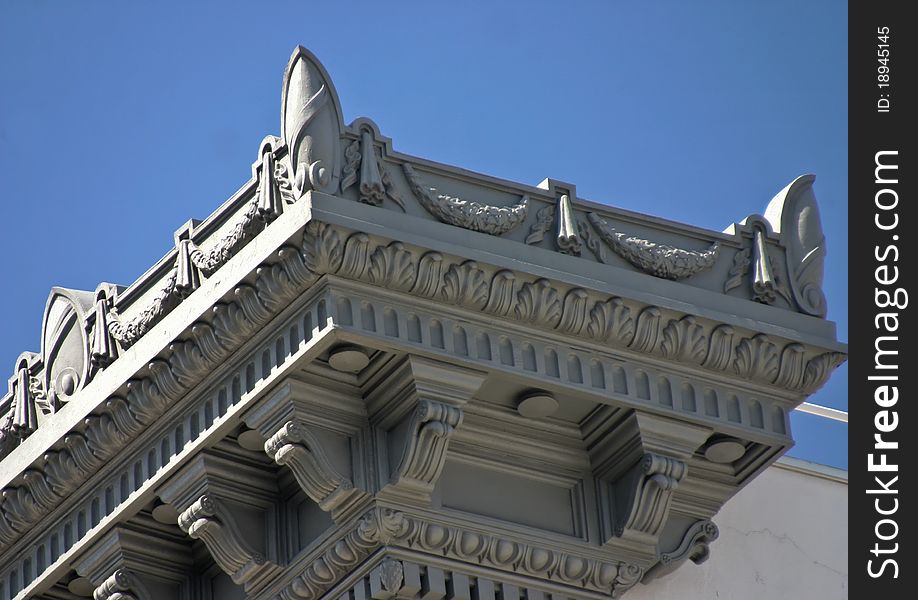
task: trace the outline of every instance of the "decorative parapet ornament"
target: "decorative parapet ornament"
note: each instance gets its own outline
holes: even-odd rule
[[[622,233],[616,230],[596,213],[590,212],[588,217],[600,236],[614,251],[636,267],[654,276],[674,280],[686,279],[714,266],[720,251],[719,246],[716,242],[704,251],[692,251],[661,244]]]
[[[825,382],[847,355],[826,315],[821,283],[825,247],[810,178],[801,178],[779,193],[762,216],[754,215],[719,234],[580,200],[573,184],[547,179],[537,186],[508,182],[398,153],[373,122],[362,117],[346,127],[330,76],[308,50],[295,50],[283,78],[280,136],[268,135],[258,147],[249,181],[212,216],[182,227],[169,254],[130,287],[102,284],[94,291],[52,289],[44,315],[40,353],[22,353],[0,404],[0,598],[59,598],[94,590],[98,598],[166,598],[188,589],[203,590],[204,598],[305,599],[367,593],[382,598],[430,594],[553,594],[574,598],[619,597],[638,582],[664,576],[686,561],[705,561],[718,532],[710,519],[728,499],[792,445],[788,413]]]

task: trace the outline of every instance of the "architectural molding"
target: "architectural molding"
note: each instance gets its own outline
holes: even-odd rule
[[[533,188],[399,154],[368,118],[345,125],[329,74],[308,51],[298,47],[287,65],[283,83],[280,136],[267,136],[260,144],[249,182],[213,216],[181,227],[168,254],[129,288],[101,283],[95,292],[53,289],[44,313],[41,352],[20,355],[0,406],[0,459],[5,455],[0,496],[0,581],[11,581],[12,594],[62,596],[75,571],[103,598],[174,598],[195,568],[253,598],[315,599],[363,579],[374,598],[437,597],[440,576],[452,578],[452,597],[474,588],[483,599],[500,587],[506,600],[521,591],[619,596],[642,578],[661,575],[685,560],[703,561],[717,530],[708,520],[732,494],[792,444],[786,416],[846,358],[825,315],[821,289],[823,240],[810,179],[799,179],[777,196],[763,218],[755,214],[726,233],[705,231],[580,200],[573,185],[549,179]],[[551,411],[521,411],[519,401],[533,390],[555,401]],[[502,482],[474,498],[463,486],[497,478]],[[527,494],[544,502],[542,507],[518,505]],[[663,553],[661,541],[682,540]],[[728,439],[728,451],[707,453]]]
[[[660,554],[660,561],[646,572],[642,580],[643,584],[667,575],[689,560],[696,564],[700,564],[706,561],[710,555],[709,544],[715,541],[719,536],[719,529],[711,520],[699,520],[688,528],[680,543],[676,548]]]
[[[81,556],[75,564],[75,571],[95,586],[94,598],[113,600],[158,600],[162,598],[178,598],[180,589],[187,587],[193,562],[190,547],[181,544],[161,531],[154,535],[138,523],[131,525],[119,525]]]
[[[341,577],[361,562],[373,551],[382,545],[391,543],[407,533],[410,523],[402,513],[384,508],[373,508],[365,513],[356,523],[355,527],[338,540],[314,560],[278,593],[277,597],[283,600],[314,600],[339,581]]]
[[[303,491],[323,510],[331,513],[337,519],[343,514],[349,513],[355,505],[364,501],[367,497],[367,492],[355,488],[351,480],[338,472],[330,462],[316,437],[310,433],[306,425],[296,420],[290,420],[265,443],[265,451],[278,464],[289,468]]]
[[[390,485],[402,492],[414,493],[424,497],[428,497],[442,472],[450,439],[463,418],[462,409],[439,402],[423,399],[418,402],[418,406],[408,427],[407,440],[400,460],[392,477]]]
[[[720,254],[720,246],[716,241],[705,251],[693,251],[654,242],[634,236],[619,232],[595,212],[591,212],[586,215],[600,236],[612,250],[636,267],[653,276],[675,280],[686,279],[712,267]]]
[[[616,509],[614,515],[614,534],[618,537],[626,537],[644,540],[655,543],[665,524],[674,491],[685,477],[687,472],[686,464],[682,461],[647,452],[643,457],[616,486]]]
[[[224,508],[216,497],[204,494],[178,517],[178,526],[192,538],[202,541],[218,565],[238,584],[244,584],[258,574],[266,566],[266,560],[263,554],[253,549],[247,542],[234,518],[229,511]]]
[[[582,288],[574,288],[564,293],[559,285],[545,278],[534,279],[506,270],[492,271],[491,281],[479,263],[451,263],[441,254],[422,254],[399,242],[381,243],[373,248],[373,238],[364,233],[338,234],[327,225],[317,225],[304,235],[304,248],[322,247],[326,256],[337,257],[331,261],[314,261],[318,273],[329,273],[437,300],[441,299],[500,317],[508,317],[540,327],[577,335],[584,332],[596,341],[701,366],[773,386],[780,378],[781,386],[808,394],[819,388],[835,366],[847,358],[842,352],[827,352],[808,359],[804,353],[794,352],[800,345],[785,344],[783,348],[792,350],[777,358],[779,346],[764,334],[741,338],[731,326],[706,323],[694,316],[685,314],[669,319],[664,318],[670,311],[657,307],[640,305],[618,297],[602,298]],[[757,359],[753,356],[759,350],[777,357]]]
[[[793,297],[800,311],[818,317],[825,317],[827,310],[825,295],[822,290],[823,273],[826,248],[818,207],[812,189],[815,179],[814,175],[804,175],[796,179],[778,193],[767,206],[764,217],[769,223],[785,248],[786,266]]]
[[[94,600],[152,600],[154,599],[132,572],[126,569],[120,568],[94,590],[93,595]]]
[[[426,188],[412,166],[407,162],[402,165],[405,176],[415,196],[425,209],[442,222],[459,227],[494,235],[503,235],[524,222],[528,213],[529,197],[524,195],[517,204],[509,207],[490,206],[473,201],[469,201],[443,194],[439,194],[435,188]]]
[[[644,571],[638,565],[621,562],[608,562],[569,552],[531,544],[498,535],[489,535],[460,527],[443,525],[409,514],[376,508],[366,512],[353,529],[312,562],[277,595],[285,600],[314,600],[338,583],[342,576],[382,545],[395,546],[535,579],[588,589],[617,598],[640,581]],[[398,568],[391,564],[374,571],[380,590],[397,594],[413,569],[402,566],[402,582],[398,581]]]
[[[397,538],[394,543],[404,547],[525,576],[584,588],[618,597],[640,580],[643,570],[640,566],[623,562],[605,561],[505,537],[498,534],[490,535],[456,526],[442,525],[419,518],[408,517],[410,525],[405,536]]]

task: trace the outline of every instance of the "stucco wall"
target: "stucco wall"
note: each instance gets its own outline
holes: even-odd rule
[[[714,519],[720,529],[720,537],[711,547],[711,559],[699,566],[688,563],[666,578],[633,588],[625,597],[629,600],[765,600],[835,600],[848,598],[847,553],[847,485],[839,481],[778,466],[769,469],[732,499]]]

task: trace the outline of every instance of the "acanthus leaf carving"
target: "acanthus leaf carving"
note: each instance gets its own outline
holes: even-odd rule
[[[599,341],[612,341],[628,346],[632,341],[635,334],[635,325],[630,309],[621,298],[614,297],[604,301],[596,303],[590,313],[590,321],[587,327],[587,332],[590,337]]]
[[[519,320],[551,328],[555,327],[560,320],[562,307],[558,292],[547,279],[542,278],[532,282],[527,282],[522,285],[518,294],[515,310],[515,316]]]
[[[506,270],[496,272],[492,279],[488,301],[484,309],[485,312],[499,316],[504,316],[509,314],[514,308],[516,303],[517,293],[515,282],[515,275],[512,271]]]
[[[736,347],[736,357],[733,364],[734,371],[743,378],[753,379],[765,383],[772,383],[778,375],[780,357],[776,346],[767,335],[759,334],[751,338],[743,338]]]
[[[257,270],[256,286],[239,286],[235,291],[236,301],[214,304],[211,322],[197,321],[189,328],[190,338],[173,342],[166,357],[152,360],[139,378],[129,380],[124,387],[124,397],[114,395],[104,402],[99,413],[88,416],[84,421],[83,434],[73,434],[63,437],[64,448],[50,451],[44,456],[44,470],[31,470],[20,486],[4,488],[0,510],[0,544],[6,545],[14,541],[49,510],[62,498],[70,494],[106,461],[137,436],[140,431],[170,407],[207,368],[217,363],[235,348],[247,341],[255,329],[273,314],[260,297],[258,289],[268,290],[264,284],[258,285],[258,279],[269,275],[264,268]],[[299,276],[293,274],[297,265],[299,250],[284,247],[278,256],[287,276],[285,285],[294,286],[305,277],[313,277],[303,269]],[[15,410],[11,410],[0,434],[9,439]],[[27,376],[31,395],[39,394],[36,377]],[[282,255],[289,251],[292,262],[287,262]],[[122,324],[114,322],[109,326],[114,329]],[[15,395],[17,381],[12,387]]]
[[[704,333],[704,327],[698,323],[696,318],[690,315],[677,320],[671,320],[663,330],[663,340],[660,348],[661,352],[665,357],[696,364],[702,364],[706,357],[708,349],[707,338]]]
[[[378,580],[384,590],[393,596],[401,589],[404,579],[404,567],[400,561],[387,558],[372,572],[371,577]]]
[[[438,252],[427,252],[418,260],[418,274],[413,288],[411,293],[426,298],[435,298],[439,295],[444,284],[443,274],[444,276],[445,262],[443,256]]]
[[[659,562],[648,570],[641,581],[645,583],[658,579],[674,571],[686,561],[690,560],[696,564],[701,564],[709,558],[710,554],[709,544],[715,541],[719,536],[719,529],[711,520],[700,520],[691,525],[685,533],[679,545],[674,549],[661,553]]]
[[[634,337],[629,345],[632,349],[645,353],[652,353],[656,352],[660,339],[662,314],[659,308],[651,306],[641,311],[637,318]]]
[[[727,370],[734,360],[734,345],[733,341],[735,333],[734,329],[728,325],[721,325],[713,329],[710,338],[707,355],[702,366],[717,371],[722,371]]]
[[[292,246],[283,246],[276,254],[278,261],[272,264],[258,267],[256,271],[256,287],[258,294],[270,312],[276,312],[289,303],[303,287],[315,281],[316,277],[307,268],[298,249]]]
[[[564,300],[561,319],[558,325],[558,329],[566,333],[574,335],[579,335],[587,323],[589,295],[586,290],[580,288],[576,288],[569,291]]]
[[[466,261],[459,265],[451,264],[444,277],[444,284],[442,290],[442,299],[447,302],[466,306],[478,310],[484,307],[488,299],[488,284],[484,273],[475,261]]]
[[[306,426],[298,421],[289,421],[265,443],[265,451],[277,464],[286,466],[290,469],[301,488],[322,510],[330,512],[335,516],[367,496],[366,492],[355,488],[351,480],[338,472],[332,465],[317,439],[311,434]]]
[[[342,259],[342,251],[340,237],[336,229],[323,222],[311,220],[306,226],[303,238],[303,258],[306,268],[312,273],[319,275],[337,272],[341,265]]]
[[[601,237],[615,252],[634,266],[649,274],[662,278],[677,280],[688,278],[712,267],[715,263],[720,251],[720,245],[716,242],[704,251],[692,251],[654,242],[619,232],[596,213],[588,213],[588,217]]]
[[[272,314],[259,297],[256,290],[253,286],[243,284],[234,289],[234,294],[243,313],[248,321],[255,325],[264,323]]]
[[[364,279],[369,266],[370,247],[369,249],[370,239],[366,234],[358,232],[351,235],[346,239],[342,259],[338,271],[341,276],[353,279]]]
[[[211,310],[213,317],[212,323],[217,338],[229,347],[236,347],[248,339],[255,326],[245,315],[239,304],[235,302],[227,303],[217,303]]]
[[[370,266],[367,273],[371,282],[377,285],[404,292],[410,292],[415,282],[417,273],[413,255],[401,242],[393,242],[388,245],[377,247],[370,257]]]
[[[191,341],[177,341],[169,345],[171,354],[168,360],[170,370],[174,375],[177,382],[184,387],[189,387],[207,372],[207,367],[202,354],[195,343]]]
[[[793,343],[785,346],[781,353],[780,363],[780,367],[776,378],[774,384],[786,389],[798,389],[804,378],[807,361],[805,355],[805,348],[802,344]]]
[[[803,378],[801,390],[809,395],[819,389],[827,380],[832,371],[847,360],[847,356],[843,353],[837,352],[826,352],[808,361]]]
[[[239,527],[228,511],[220,505],[220,501],[210,495],[204,494],[178,517],[178,526],[191,537],[202,541],[218,566],[232,578],[235,583],[242,584],[252,578],[266,562],[265,557],[253,549],[246,541]]]
[[[403,170],[410,186],[417,199],[425,209],[442,222],[467,229],[493,235],[501,235],[515,228],[525,220],[528,213],[529,196],[523,196],[517,204],[509,207],[496,207],[437,193],[435,188],[425,189],[410,163],[403,163]]]

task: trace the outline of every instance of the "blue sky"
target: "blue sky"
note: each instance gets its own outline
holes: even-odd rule
[[[310,48],[328,68],[340,95],[346,123],[362,115],[372,118],[399,151],[534,185],[547,176],[576,183],[579,197],[718,230],[764,209],[771,197],[799,174],[813,173],[828,245],[825,290],[840,339],[847,341],[847,4],[836,0],[659,2],[463,2],[403,2],[394,7],[371,2],[53,2],[43,0],[0,4],[0,270],[4,293],[0,294],[0,373],[10,374],[21,350],[38,350],[42,312],[52,285],[93,290],[100,281],[129,284],[171,248],[173,231],[190,218],[205,218],[247,179],[262,136],[279,133],[281,73],[296,44]],[[808,416],[794,416],[795,456],[847,468],[847,426]],[[811,401],[847,410],[847,367],[842,367]]]

